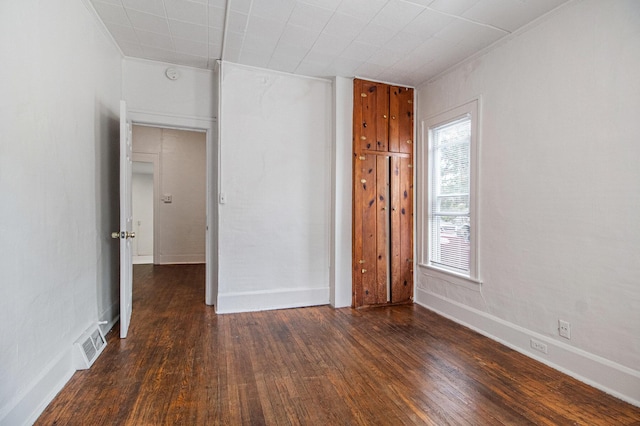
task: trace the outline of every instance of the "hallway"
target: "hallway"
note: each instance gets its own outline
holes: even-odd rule
[[[398,306],[381,309],[352,310],[348,308],[335,310],[328,306],[216,316],[213,308],[204,305],[204,265],[134,266],[134,306],[129,338],[119,340],[117,327],[108,334],[108,346],[90,370],[77,372],[36,422],[41,425],[122,425],[353,424],[516,425],[530,424],[637,425],[640,420],[640,409],[611,397],[418,306]]]

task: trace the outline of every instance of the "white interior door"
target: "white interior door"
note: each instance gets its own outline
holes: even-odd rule
[[[132,311],[132,274],[133,270],[132,259],[132,238],[136,237],[132,230],[133,221],[132,216],[132,130],[131,123],[127,116],[127,110],[125,101],[120,101],[120,108],[120,222],[120,338],[126,338]]]

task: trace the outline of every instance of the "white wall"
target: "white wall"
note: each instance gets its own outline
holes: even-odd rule
[[[110,231],[118,228],[118,112],[121,89],[121,56],[87,7],[80,1],[56,0],[47,1],[23,0],[0,3],[0,60],[3,77],[0,81],[0,248],[1,291],[0,306],[0,424],[14,424],[32,422],[73,373],[71,351],[73,343],[85,329],[99,320],[114,321],[117,317],[118,295],[118,246],[110,239]]]
[[[224,63],[222,67],[221,110],[221,190],[227,202],[220,206],[219,245],[219,288],[217,312],[225,312],[268,309],[329,303],[330,210],[331,206],[331,81],[305,78]]]
[[[153,247],[154,245],[153,237],[154,225],[154,173],[153,175],[154,164],[150,162],[142,162],[134,161],[133,166],[134,170],[132,176],[132,201],[133,227],[135,234],[133,241],[134,264],[136,257],[144,256],[153,258],[154,253]],[[153,263],[149,261],[145,263]]]
[[[590,0],[571,3],[543,21],[479,57],[464,64],[418,90],[420,121],[481,96],[480,195],[479,260],[482,285],[476,288],[459,286],[425,276],[425,270],[417,270],[417,301],[636,404],[640,404],[640,227],[637,220],[640,209],[640,119],[640,3],[632,0],[609,2]],[[558,318],[571,322],[571,341],[558,337]],[[530,350],[530,336],[549,344],[548,355]],[[419,195],[426,189],[420,182]]]
[[[206,228],[205,201],[206,165],[205,134],[200,132],[133,125],[133,153],[157,154],[160,172],[157,178],[159,182],[158,193],[154,195],[154,205],[158,207],[155,216],[157,222],[154,234],[156,239],[154,263],[159,264],[184,263],[205,263],[205,236]],[[162,197],[171,195],[172,201],[168,203],[162,201]]]
[[[215,104],[217,100],[217,96],[213,72],[208,70],[193,68],[146,60],[131,58],[126,58],[123,63],[124,80],[123,85],[123,94],[131,111],[139,112],[143,111],[161,115],[177,117],[199,118],[210,120],[215,117]],[[169,80],[165,74],[165,70],[170,67],[177,69],[180,77],[176,80]]]

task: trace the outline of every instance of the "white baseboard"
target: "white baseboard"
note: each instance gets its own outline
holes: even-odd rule
[[[253,292],[227,293],[222,293],[218,295],[218,302],[215,307],[218,314],[245,312],[303,307],[329,304],[329,287],[321,288],[289,289],[281,289]]]
[[[415,302],[443,316],[467,327],[508,347],[592,386],[636,406],[640,406],[640,372],[550,338],[531,331],[486,313],[416,287],[416,295]],[[531,337],[546,344],[548,348],[547,354],[535,351],[529,346]]]
[[[117,323],[119,319],[119,301],[113,303],[110,307],[105,310],[99,315],[100,321],[107,321],[107,323],[100,325],[101,330],[105,336],[113,327]]]
[[[132,263],[135,264],[152,264],[154,263],[154,259],[153,255],[148,255],[142,256],[134,255],[132,259]]]
[[[158,255],[154,261],[158,264],[162,265],[171,264],[201,264],[205,263],[205,254],[197,254],[195,255]]]
[[[76,370],[73,366],[73,361],[71,349],[69,349],[56,358],[39,376],[25,392],[15,397],[13,401],[7,405],[11,408],[3,407],[0,411],[6,411],[6,414],[0,418],[0,425],[32,425],[69,380]]]

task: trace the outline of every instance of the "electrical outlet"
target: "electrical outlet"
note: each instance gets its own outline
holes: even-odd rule
[[[571,329],[570,323],[566,321],[562,320],[558,320],[558,331],[560,336],[566,338],[566,339],[570,339]]]
[[[531,338],[530,342],[531,348],[546,354],[548,353],[547,346],[547,345],[541,342]]]

